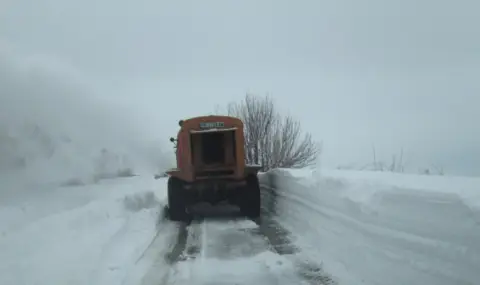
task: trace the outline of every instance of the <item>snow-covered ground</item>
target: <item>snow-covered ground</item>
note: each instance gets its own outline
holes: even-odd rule
[[[166,196],[166,179],[153,180],[152,175],[102,180],[88,185],[66,186],[39,185],[31,194],[18,199],[9,199],[0,201],[0,284],[123,284],[127,285],[168,284],[304,284],[299,275],[299,264],[308,260],[316,262],[341,285],[360,284],[396,285],[401,284],[475,284],[480,277],[480,213],[474,202],[479,178],[435,177],[347,171],[327,171],[317,172],[277,170],[275,174],[277,186],[277,221],[291,233],[299,253],[283,255],[275,253],[265,236],[255,234],[256,224],[247,220],[198,222],[189,226],[180,263],[170,264],[165,257],[177,244],[181,225],[160,219]],[[447,191],[449,185],[457,186],[453,191]]]
[[[322,261],[325,270],[336,277],[342,285],[365,284],[393,285],[408,284],[448,285],[455,284],[476,285],[480,279],[480,178],[408,175],[376,172],[342,171],[310,171],[276,170],[279,197],[277,208],[281,224],[296,235],[296,242],[312,257]]]
[[[165,236],[165,233],[161,233],[160,241],[155,241],[156,245],[150,247],[136,266],[128,275],[123,284],[136,285],[161,284],[167,285],[172,284],[194,284],[198,285],[219,284],[280,284],[284,285],[295,284],[305,284],[297,274],[296,268],[301,263],[293,256],[282,256],[271,250],[268,243],[263,236],[254,233],[256,225],[250,221],[245,220],[229,221],[220,221],[209,220],[199,223],[194,223],[188,227],[184,251],[176,263],[168,263],[164,257],[170,253],[169,248],[175,248],[178,244],[177,238],[173,236]],[[173,230],[172,224],[166,224],[169,230]]]
[[[258,226],[251,221],[241,219],[234,221],[208,221],[190,225],[186,251],[191,253],[190,257],[184,252],[186,260],[175,265],[169,264],[165,257],[178,242],[179,224],[164,221],[161,214],[166,196],[166,179],[154,180],[151,175],[103,180],[91,185],[47,187],[35,190],[36,194],[16,200],[3,201],[0,205],[0,253],[0,284],[115,284],[136,285],[145,284],[249,284],[253,283],[274,284],[301,284],[294,268],[298,262],[294,259],[278,255],[271,250],[264,236],[250,232]]]
[[[161,201],[155,193],[161,191],[163,184],[155,185],[151,179],[125,178],[113,180],[106,180],[94,185],[83,186],[34,189],[36,193],[15,202],[8,203],[4,200],[0,202],[0,284],[118,284],[124,274],[135,261],[155,234],[155,227]]]

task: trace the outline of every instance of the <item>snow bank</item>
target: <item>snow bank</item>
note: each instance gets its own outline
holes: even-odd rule
[[[380,191],[395,189],[405,191],[412,191],[419,195],[442,195],[451,197],[456,196],[456,199],[461,199],[463,203],[474,209],[480,210],[480,178],[476,177],[446,176],[434,176],[396,173],[386,172],[364,171],[334,170],[322,170],[321,177],[319,172],[315,170],[310,171],[294,170],[288,170],[288,174],[296,178],[304,178],[301,183],[307,185],[311,185],[318,182],[319,176],[323,182],[326,179],[340,181],[356,186],[363,185],[362,189],[355,187],[349,187],[348,197],[362,202],[367,202],[371,199]]]
[[[478,209],[480,179],[456,177],[435,177],[372,172],[338,171],[322,171],[321,175],[315,171],[291,171],[279,169],[273,172],[279,196],[276,207],[281,221],[286,228],[297,234],[297,239],[307,253],[323,261],[326,271],[339,278],[340,284],[446,284],[475,284],[480,277],[478,270],[480,266],[480,213]]]
[[[91,90],[85,79],[69,65],[54,58],[36,55],[26,56],[5,48],[0,43],[0,195],[10,190],[18,193],[20,185],[56,182],[71,184],[89,183],[113,176],[127,176],[135,172],[148,171],[152,173],[168,164],[157,143],[158,134],[145,134],[140,132],[136,118],[140,110],[130,110],[125,106]]]
[[[155,234],[159,210],[165,202],[164,181],[147,178],[136,177],[127,179],[119,179],[101,182],[95,185],[53,190],[45,195],[33,197],[24,201],[23,211],[11,212],[0,206],[0,253],[0,284],[120,284]],[[51,198],[59,194],[58,201]]]

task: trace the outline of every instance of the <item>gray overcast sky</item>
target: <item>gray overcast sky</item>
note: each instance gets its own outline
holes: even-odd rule
[[[178,119],[212,111],[217,104],[224,105],[231,100],[238,100],[248,91],[260,94],[270,93],[281,107],[302,121],[303,127],[325,143],[323,163],[329,166],[351,163],[363,164],[372,161],[371,144],[376,144],[378,156],[387,160],[403,146],[410,167],[418,167],[432,163],[443,165],[449,173],[480,174],[480,30],[480,1],[348,0],[327,1],[315,0],[258,0],[176,1],[142,0],[133,1],[3,0],[0,9],[0,40],[27,54],[45,54],[72,66],[101,94],[131,105],[133,115],[144,119],[145,127],[168,137],[176,131]]]

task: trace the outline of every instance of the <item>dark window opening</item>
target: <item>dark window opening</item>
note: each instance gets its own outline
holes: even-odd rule
[[[202,160],[206,165],[215,164],[221,164],[225,162],[225,137],[223,133],[210,133],[208,134],[203,134],[201,138],[202,142]]]
[[[191,142],[192,160],[195,165],[208,165],[212,166],[215,165],[233,165],[236,160],[236,148],[235,131],[222,131],[218,132],[203,133],[191,134]],[[199,144],[197,148],[193,146]],[[196,161],[197,158],[201,161]],[[198,156],[196,152],[196,151],[198,151]]]

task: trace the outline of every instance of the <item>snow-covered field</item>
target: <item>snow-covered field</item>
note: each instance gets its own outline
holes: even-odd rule
[[[348,171],[324,171],[320,172],[277,170],[268,175],[274,175],[277,186],[276,220],[292,233],[292,241],[299,250],[296,254],[277,255],[266,237],[255,233],[256,224],[247,220],[197,222],[186,228],[183,248],[176,249],[182,225],[159,219],[166,196],[166,179],[154,180],[151,175],[101,180],[91,184],[75,186],[57,186],[42,184],[21,199],[3,199],[0,203],[0,284],[189,284],[326,284],[302,278],[299,265],[308,261],[314,261],[339,284],[393,284],[475,284],[480,278],[480,212],[475,204],[480,178],[436,177]],[[169,263],[165,257],[176,250],[183,251],[175,264]]]
[[[322,261],[325,270],[339,279],[339,284],[379,284],[383,285],[418,284],[446,285],[457,284],[477,284],[480,279],[480,178],[426,176],[373,172],[341,171],[299,171],[285,170],[276,172],[279,197],[277,207],[280,221],[284,227],[295,233],[297,242],[305,252]]]

